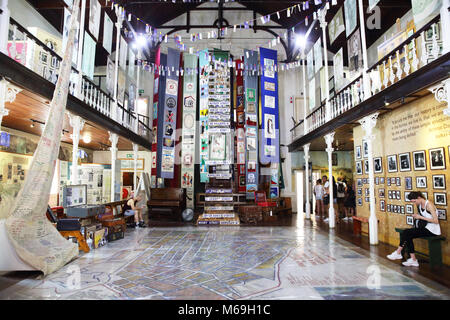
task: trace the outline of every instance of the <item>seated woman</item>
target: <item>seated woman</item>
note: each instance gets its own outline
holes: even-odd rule
[[[135,221],[132,227],[138,227],[145,228],[146,226],[143,219],[142,214],[142,207],[136,207],[137,202],[141,201],[142,199],[141,195],[137,195],[137,196],[130,198],[124,206],[123,210],[125,217],[134,215],[134,219]]]
[[[388,259],[393,260],[402,259],[401,251],[405,245],[411,257],[406,262],[402,262],[404,266],[420,266],[416,258],[414,248],[413,239],[421,237],[428,237],[441,235],[441,232],[438,218],[434,204],[428,200],[426,200],[421,192],[412,192],[408,195],[408,199],[412,202],[417,205],[419,214],[413,214],[414,222],[414,228],[409,229],[402,231],[400,238],[400,244],[396,251],[387,256]]]

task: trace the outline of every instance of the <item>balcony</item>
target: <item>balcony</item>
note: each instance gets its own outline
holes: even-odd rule
[[[443,53],[434,31],[439,30],[440,16],[437,17],[403,41],[367,70],[368,87],[370,94],[364,96],[364,86],[362,74],[357,77],[329,98],[329,114],[327,116],[326,103],[324,103],[310,113],[305,119],[301,119],[290,131],[292,136],[292,141],[288,148],[290,152],[298,151],[306,144],[335,130],[348,123],[354,122],[395,102],[431,86],[447,78],[450,70],[449,52]]]
[[[10,21],[7,51],[9,56],[0,53],[0,75],[17,85],[48,99],[52,99],[55,86],[59,75],[62,58],[49,46],[45,44],[11,17]],[[149,118],[145,115],[137,114],[118,103],[116,118],[112,113],[114,101],[110,94],[104,91],[90,79],[83,75],[81,81],[81,93],[77,95],[75,91],[79,75],[79,71],[72,67],[67,105],[67,110],[97,124],[110,131],[118,134],[150,150],[151,146],[151,130],[149,126]],[[45,59],[45,64],[38,62]]]

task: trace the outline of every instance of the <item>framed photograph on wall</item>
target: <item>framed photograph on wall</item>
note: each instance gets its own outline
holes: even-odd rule
[[[411,202],[408,197],[410,193],[411,192],[406,192],[404,193],[405,201],[406,202]]]
[[[368,142],[365,140],[364,139],[362,143],[363,149],[363,156],[364,158],[368,158]]]
[[[357,200],[358,206],[362,206],[362,198],[358,198]]]
[[[405,189],[408,190],[412,190],[412,177],[405,177]]]
[[[363,183],[362,184],[362,179],[360,178],[358,179],[357,180],[357,187],[362,187]]]
[[[385,178],[384,177],[380,177],[380,184],[384,184],[385,182]]]
[[[356,172],[358,175],[362,175],[362,162],[360,161],[356,161]]]
[[[421,150],[423,151],[417,151],[413,152],[413,165],[414,171],[423,171],[427,169],[425,151]]]
[[[434,204],[437,205],[442,206],[446,206],[447,204],[446,193],[434,193]]]
[[[363,184],[367,184],[368,183],[368,179],[367,178],[363,178],[362,181]]]
[[[356,146],[355,153],[356,159],[361,159],[362,155],[361,157],[361,146]]]
[[[387,186],[390,186],[391,184],[391,178],[388,177],[386,181]]]
[[[380,202],[380,211],[385,212],[385,202],[386,201],[382,200]]]
[[[357,189],[357,194],[358,196],[362,196],[362,189],[360,188]]]
[[[384,188],[380,188],[379,191],[379,197],[381,198],[385,198],[385,189]]]
[[[378,185],[379,185],[379,177],[376,177],[375,180],[375,184]]]
[[[382,163],[382,158],[380,157],[376,158],[374,158],[374,173],[381,173],[383,172]]]
[[[392,209],[390,204],[389,204],[386,206],[387,212],[392,212]]]
[[[446,209],[436,209],[436,213],[438,217],[439,220],[447,220]]]
[[[401,172],[410,171],[411,171],[410,154],[411,153],[404,153],[399,155],[400,169]]]
[[[338,166],[338,154],[335,152],[333,152],[332,155],[332,166]]]
[[[396,184],[397,186],[401,186],[401,178],[400,177],[396,177]]]
[[[405,206],[406,212],[408,214],[413,214],[414,212],[414,206],[411,204],[409,204]]]
[[[446,168],[445,161],[445,153],[444,148],[437,148],[435,149],[430,149],[429,152],[430,162],[430,166],[431,170],[441,170]]]
[[[388,172],[396,172],[398,171],[397,166],[397,156],[395,155],[391,155],[387,157],[388,161]]]
[[[388,199],[392,199],[392,190],[388,190]]]
[[[401,214],[405,214],[405,206],[400,206],[400,212]]]
[[[414,220],[412,216],[406,216],[406,224],[409,225],[413,226],[414,224]]]
[[[364,160],[364,172],[365,174],[369,174],[369,164],[368,160]]]
[[[445,175],[434,175],[432,176],[433,184],[433,188],[436,189],[444,189],[446,188],[445,183]]]
[[[416,177],[416,187],[419,188],[427,188],[427,180],[426,176],[418,176],[420,177]]]

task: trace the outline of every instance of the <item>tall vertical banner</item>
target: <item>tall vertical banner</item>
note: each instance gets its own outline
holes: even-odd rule
[[[257,74],[258,69],[258,52],[254,51],[245,50],[244,61],[244,85],[245,119],[246,149],[246,198],[250,200],[254,198],[254,192],[258,190],[258,170],[259,166],[258,161],[258,151],[259,147],[258,140],[258,78]]]
[[[181,179],[181,187],[186,188],[187,200],[187,207],[194,209],[194,190],[195,166],[196,160],[195,156],[196,126],[197,87],[197,75],[198,59],[196,55],[188,54],[184,54],[184,68],[183,91],[183,104],[182,108],[183,112],[182,119],[182,132]]]
[[[159,90],[160,68],[160,56],[161,54],[159,46],[156,52],[154,72],[154,87],[153,104],[152,127],[152,145],[151,149],[152,153],[151,176],[151,188],[156,188],[157,186],[157,140],[158,132],[157,134],[158,128],[158,106]]]
[[[246,171],[245,166],[246,162],[245,137],[245,115],[244,90],[243,67],[243,60],[236,60],[236,115],[237,119],[236,128],[236,145],[238,181],[238,189],[239,193],[246,193]]]
[[[209,169],[207,164],[209,151],[208,145],[209,141],[208,128],[209,130],[208,121],[208,117],[209,83],[209,70],[210,56],[207,49],[199,52],[199,67],[200,75],[199,73],[200,95],[200,182],[205,183],[209,181],[208,175]]]
[[[279,196],[279,171],[278,166],[280,161],[279,146],[279,119],[278,96],[277,54],[276,50],[260,48],[260,61],[262,70],[261,81],[261,137],[260,162],[264,164],[271,163],[271,175],[270,198],[275,198]]]
[[[178,98],[178,73],[180,62],[180,51],[172,48],[168,48],[166,81],[164,99],[160,95],[161,106],[165,106],[160,112],[158,116],[162,116],[158,121],[162,126],[161,135],[157,135],[162,139],[157,141],[161,148],[161,162],[158,162],[158,177],[165,179],[174,179],[175,153],[176,121]]]
[[[157,173],[157,186],[158,188],[163,186],[163,180],[161,177],[161,169],[163,160],[162,157],[163,137],[165,128],[164,127],[164,116],[166,96],[166,92],[167,62],[167,55],[162,53],[160,55],[160,66],[159,83],[158,94],[157,123],[157,161],[156,165]]]

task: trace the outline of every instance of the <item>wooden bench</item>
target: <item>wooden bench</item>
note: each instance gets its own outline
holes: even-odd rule
[[[155,218],[159,219],[164,217],[169,218],[172,220],[181,221],[182,219],[182,213],[186,206],[186,190],[182,188],[155,188],[150,190],[150,199],[147,203],[149,211],[149,218]]]
[[[447,239],[446,238],[440,235],[439,236],[425,237],[421,237],[417,239],[423,239],[428,241],[429,255],[420,252],[416,252],[416,254],[419,254],[429,258],[430,264],[432,267],[435,266],[442,266],[442,258],[441,241],[445,241]],[[395,228],[395,231],[399,233],[399,235],[401,235],[403,231],[408,229],[400,228]],[[405,252],[405,248],[404,247],[402,253],[403,256]]]
[[[353,234],[356,235],[360,235],[361,233],[361,227],[362,223],[368,223],[368,218],[362,217],[354,216],[352,217],[353,221]]]

